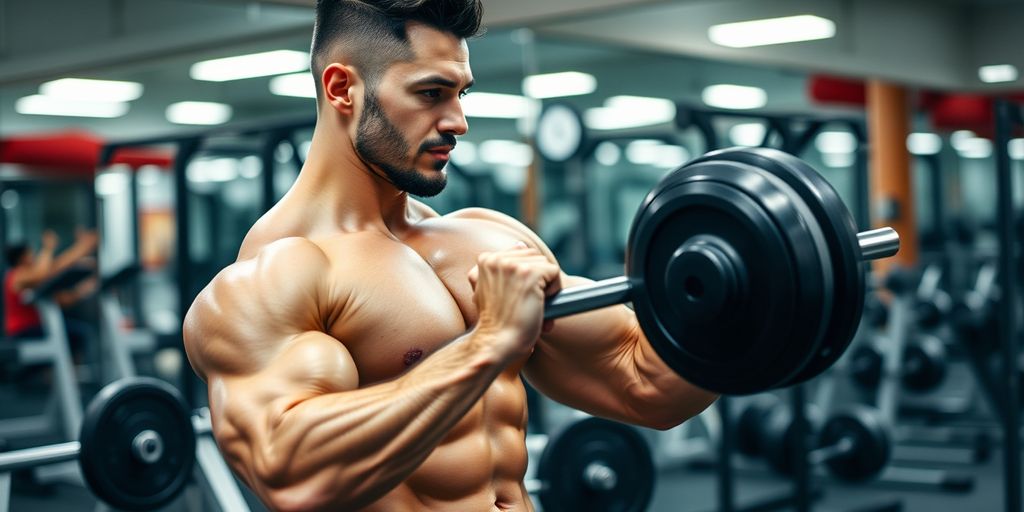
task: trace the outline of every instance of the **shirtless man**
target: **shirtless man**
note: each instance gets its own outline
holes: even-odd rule
[[[680,379],[654,353],[629,309],[620,305],[543,324],[544,297],[587,280],[562,275],[550,251],[536,235],[514,219],[485,209],[469,209],[442,216],[408,196],[431,196],[444,189],[449,153],[468,127],[459,100],[473,82],[465,40],[480,30],[480,0],[319,0],[311,67],[318,85],[318,121],[307,161],[292,189],[248,233],[236,263],[223,270],[200,294],[185,318],[185,345],[193,368],[208,384],[215,437],[229,465],[274,510],[459,511],[534,510],[524,487],[527,411],[522,375],[549,397],[592,414],[667,430],[707,407],[716,397]]]

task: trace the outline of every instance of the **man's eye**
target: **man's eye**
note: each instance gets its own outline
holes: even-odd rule
[[[461,99],[466,97],[469,93],[469,91],[468,90],[464,90],[459,93],[459,98]]]
[[[420,92],[420,94],[432,99],[440,98],[441,94],[440,89],[430,89],[426,90]]]

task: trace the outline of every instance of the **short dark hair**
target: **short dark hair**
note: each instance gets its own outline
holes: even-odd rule
[[[317,0],[315,24],[311,48],[311,69],[314,75],[318,97],[322,95],[320,78],[334,55],[334,49],[342,46],[365,80],[373,87],[393,61],[412,59],[406,28],[409,21],[420,22],[463,39],[480,35],[483,9],[481,0]]]
[[[28,245],[21,243],[19,244],[9,244],[6,248],[6,263],[9,268],[17,266],[28,251]]]

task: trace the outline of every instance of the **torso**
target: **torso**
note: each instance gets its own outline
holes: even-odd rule
[[[5,275],[4,281],[5,319],[5,332],[7,336],[17,336],[22,333],[41,326],[41,320],[38,312],[34,306],[23,302],[19,291],[14,288],[15,270],[10,270]]]
[[[374,231],[346,233],[315,240],[328,255],[345,244],[345,254],[352,254],[351,244],[356,244],[357,267],[369,277],[351,293],[346,304],[327,304],[327,333],[344,342],[358,367],[360,388],[393,378],[471,328],[478,318],[467,274],[481,252],[509,249],[523,238],[513,228],[468,212],[424,218],[399,237]],[[527,463],[525,436],[527,416],[525,391],[518,372],[524,361],[507,369],[418,469],[406,481],[365,510],[371,511],[438,510],[533,510],[522,483]]]

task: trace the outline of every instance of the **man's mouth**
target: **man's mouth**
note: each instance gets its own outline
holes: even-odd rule
[[[448,161],[450,157],[450,152],[454,149],[450,146],[441,146],[429,149],[426,152],[435,158],[441,160]]]

